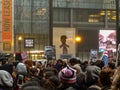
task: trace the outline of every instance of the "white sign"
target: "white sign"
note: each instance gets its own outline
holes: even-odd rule
[[[90,54],[90,58],[92,61],[96,61],[98,57],[98,51],[93,49],[91,49]]]

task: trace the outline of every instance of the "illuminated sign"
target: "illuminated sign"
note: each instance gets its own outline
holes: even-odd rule
[[[25,48],[34,48],[34,39],[32,38],[25,38],[24,40],[25,46]]]

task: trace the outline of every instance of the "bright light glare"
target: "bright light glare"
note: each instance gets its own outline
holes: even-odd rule
[[[18,36],[18,40],[22,40],[22,39],[21,35],[19,38]]]
[[[76,42],[80,42],[81,41],[81,37],[76,37],[75,40]]]

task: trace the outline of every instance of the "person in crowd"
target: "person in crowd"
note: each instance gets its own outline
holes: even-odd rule
[[[110,90],[111,88],[111,86],[112,82],[111,77],[113,77],[113,73],[112,70],[111,70],[107,68],[103,69],[102,69],[99,76],[99,85],[101,86],[101,90]]]
[[[60,90],[64,90],[73,88],[71,89],[73,90],[77,90],[75,86],[76,82],[76,78],[77,72],[76,70],[69,66],[67,66],[61,70],[58,75],[59,78],[62,84],[62,86],[58,89]]]
[[[58,71],[54,68],[46,68],[43,70],[42,77],[43,79],[47,79],[52,76],[58,76]]]
[[[79,60],[78,60],[75,58],[71,58],[69,61],[71,67],[75,69],[76,69],[77,73],[77,74],[82,73],[82,70],[80,65]]]
[[[16,73],[19,74],[26,75],[27,74],[27,70],[26,66],[23,62],[19,62],[16,67]]]
[[[0,70],[0,90],[13,90],[13,79],[10,73],[4,70]]]
[[[96,60],[98,61],[94,62],[94,64],[102,69],[104,66],[104,62],[101,60]]]
[[[26,60],[24,63],[26,67],[27,71],[27,74],[29,74],[30,70],[31,69],[33,65],[33,61],[31,60]]]
[[[77,82],[76,80],[76,86],[78,89],[79,90],[87,90],[87,87],[85,83],[85,74],[84,73],[81,73],[77,74],[77,80],[76,78]]]
[[[62,59],[58,59],[57,62],[54,67],[55,68],[59,71],[63,68],[63,63]]]
[[[6,61],[3,61],[3,63],[0,67],[0,70],[4,70],[8,72],[9,72],[13,79],[13,83],[15,83],[13,85],[13,89],[16,90],[17,86],[16,81],[16,76],[15,65],[12,63],[14,62],[10,62],[13,60],[9,61],[11,60],[7,61],[7,64]]]
[[[111,90],[120,90],[120,66],[116,68],[118,69],[115,70],[114,76],[113,74],[113,79],[111,87]]]
[[[85,77],[86,79],[85,80],[87,88],[88,87],[92,85],[97,85],[98,84],[98,80],[100,72],[101,72],[101,68],[97,67],[99,66],[94,65],[90,65],[86,67]]]
[[[33,62],[32,60],[27,60],[23,63],[22,61],[17,64],[16,69],[17,76],[16,77],[16,82],[19,89],[23,84],[29,80],[31,76],[30,73],[30,69],[32,68]]]
[[[85,62],[82,62],[80,66],[81,66],[82,71],[85,72],[86,70],[85,71],[86,67],[90,64],[89,63],[88,61],[83,61]]]
[[[12,76],[13,71],[13,67],[14,68],[12,63],[5,63],[0,66],[0,70],[3,70],[8,71]]]
[[[44,78],[42,87],[46,89],[47,90],[59,90],[59,89],[62,85],[62,84],[58,78],[57,76],[51,76],[47,79],[45,79]],[[61,89],[60,88],[60,90],[61,90]]]
[[[108,51],[104,51],[103,53],[102,60],[104,63],[104,67],[107,67],[108,65],[109,60],[108,55]]]
[[[36,67],[32,67],[31,69],[30,67],[30,74],[31,76],[28,81],[24,83],[20,89],[21,90],[43,90],[41,84],[41,78],[39,77],[39,73]]]
[[[115,68],[115,63],[113,62],[109,62],[108,65],[109,69],[114,70],[115,70],[116,66]]]

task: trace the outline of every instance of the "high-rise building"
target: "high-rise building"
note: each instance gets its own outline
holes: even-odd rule
[[[0,17],[2,17],[0,27],[1,28],[0,37],[0,47],[1,47],[0,51],[7,52],[14,52],[27,51],[40,50],[44,50],[45,45],[46,46],[51,45],[52,39],[51,34],[52,36],[52,32],[51,28],[53,25],[53,31],[60,30],[59,28],[66,29],[74,28],[75,32],[75,36],[77,35],[83,37],[82,43],[78,43],[77,48],[77,53],[82,52],[82,51],[87,52],[91,50],[89,49],[98,49],[98,34],[99,30],[116,30],[116,24],[115,26],[116,20],[116,14],[115,7],[116,9],[115,0],[4,0],[0,0],[0,8],[1,6],[0,13]],[[12,10],[9,6],[11,13],[12,11],[12,16],[11,20],[12,20],[11,24],[12,34],[12,41],[10,46],[9,45],[8,43],[3,44],[3,34],[2,32],[4,28],[2,28],[3,26],[3,9],[3,4],[7,6],[9,2],[12,8]],[[67,34],[71,34],[66,36],[71,37],[72,33],[68,31],[65,31],[65,35]],[[22,36],[22,40],[17,39]],[[56,44],[54,41],[52,45]],[[7,47],[11,47],[12,48],[9,48]],[[3,49],[7,48],[9,49]],[[52,7],[50,6],[53,5]]]

